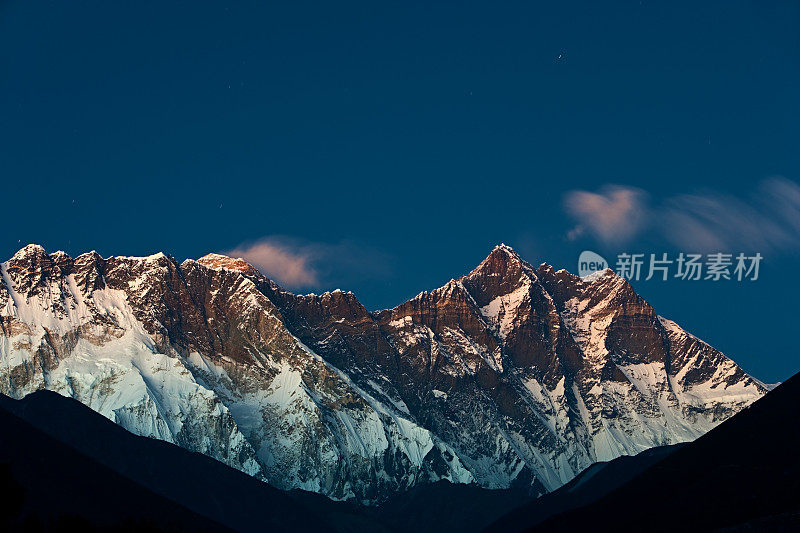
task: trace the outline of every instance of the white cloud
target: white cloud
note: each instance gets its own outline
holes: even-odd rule
[[[226,255],[237,258],[242,258],[257,268],[265,275],[282,285],[290,287],[315,287],[319,285],[319,278],[318,274],[312,265],[312,254],[306,249],[293,248],[272,238],[268,238],[249,245],[241,245],[235,249],[224,252]]]
[[[730,251],[783,251],[800,249],[800,185],[784,178],[777,177],[761,181],[756,190],[746,197],[742,197],[710,191],[672,196],[654,206],[647,205],[647,194],[637,189],[609,185],[600,193],[573,190],[565,197],[565,209],[580,223],[567,233],[568,238],[575,240],[588,232],[604,244],[620,244],[640,234],[647,227],[653,228],[656,236],[683,250],[697,252]]]
[[[576,221],[577,225],[570,230],[567,235],[570,240],[574,240],[588,233],[605,244],[618,244],[626,242],[640,231],[647,220],[647,194],[640,189],[615,185],[607,185],[599,193],[577,190],[568,192],[565,196],[564,205],[567,211]]]
[[[391,275],[391,262],[385,254],[361,245],[348,241],[336,243],[307,242],[282,236],[269,236],[252,243],[245,243],[223,253],[232,257],[240,257],[259,269],[263,274],[285,287],[293,289],[306,288],[335,288],[365,279]]]
[[[666,201],[662,211],[664,236],[672,243],[685,249],[701,251],[730,250],[770,251],[795,249],[800,247],[800,186],[783,178],[771,178],[760,183],[758,189],[746,199],[710,192],[699,194],[677,196]]]

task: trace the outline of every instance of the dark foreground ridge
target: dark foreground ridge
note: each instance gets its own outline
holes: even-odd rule
[[[613,490],[621,486],[687,444],[674,445],[651,448],[634,456],[623,456],[608,462],[599,462],[587,468],[568,484],[553,492],[542,496],[519,507],[507,514],[484,530],[488,533],[501,533],[522,531],[542,522],[555,515],[593,503]]]
[[[7,531],[198,531],[230,531],[207,517],[201,516],[137,483],[108,467],[60,442],[4,409],[0,409],[0,483],[3,495],[0,501],[0,530]]]
[[[318,504],[325,511],[331,508],[344,515],[352,508],[347,504],[337,504],[320,495],[287,493],[203,455],[187,451],[166,442],[134,435],[78,402],[49,391],[38,391],[19,401],[0,395],[0,448],[7,472],[24,491],[13,491],[24,503],[21,508],[22,518],[35,517],[47,520],[75,515],[82,521],[98,526],[119,526],[118,517],[125,517],[122,524],[139,521],[156,529],[264,531],[268,530],[325,531],[325,518],[311,507]],[[354,514],[354,528],[363,519]]]

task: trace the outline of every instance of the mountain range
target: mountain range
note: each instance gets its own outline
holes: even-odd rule
[[[662,446],[694,440],[763,396],[769,389],[712,347],[661,316],[611,269],[582,278],[544,264],[534,268],[506,245],[497,246],[472,272],[389,310],[368,311],[351,292],[299,295],[286,291],[243,260],[215,254],[181,263],[162,253],[146,257],[102,257],[94,251],[73,257],[29,244],[0,266],[0,392],[17,399],[44,388],[74,398],[132,433],[165,441],[213,458],[279,489],[315,492],[336,500],[376,505],[413,488],[443,481],[492,489],[522,490],[533,496],[556,490],[592,464]]]

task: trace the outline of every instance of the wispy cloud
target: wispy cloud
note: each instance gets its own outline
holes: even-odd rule
[[[241,245],[234,249],[224,252],[228,256],[244,259],[257,268],[265,275],[271,278],[280,284],[292,287],[315,287],[319,285],[319,276],[312,264],[312,258],[313,254],[311,250],[300,248],[293,248],[272,238],[268,238],[248,245]]]
[[[567,192],[564,201],[565,210],[578,222],[568,233],[569,240],[574,240],[587,232],[605,244],[617,244],[625,242],[638,233],[647,221],[647,203],[648,195],[640,189],[615,185],[607,185],[598,193],[578,190]]]
[[[653,229],[653,235],[685,250],[702,252],[726,250],[783,251],[800,249],[800,184],[777,176],[760,182],[755,191],[743,197],[711,191],[671,196],[654,205],[648,203],[647,194],[638,189],[615,186],[605,187],[602,192],[572,191],[565,196],[565,210],[579,222],[566,236],[573,240],[588,232],[604,244],[620,244],[641,235],[647,227]]]
[[[333,288],[367,277],[384,276],[389,275],[391,262],[385,254],[354,242],[346,241],[335,243],[309,242],[282,236],[268,236],[254,242],[244,243],[231,250],[225,251],[225,255],[243,258],[279,284],[291,289],[310,288]]]
[[[771,178],[760,183],[757,190],[744,199],[713,192],[677,196],[666,200],[660,214],[663,221],[663,235],[676,246],[700,251],[732,249],[736,248],[752,250],[786,250],[800,247],[800,185],[783,178]]]

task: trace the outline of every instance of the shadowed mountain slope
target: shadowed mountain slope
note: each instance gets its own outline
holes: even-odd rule
[[[508,513],[499,520],[487,527],[484,531],[494,533],[522,531],[535,525],[557,514],[592,503],[630,480],[687,444],[677,444],[649,449],[634,456],[623,456],[608,462],[596,463],[585,470],[567,484],[553,492],[526,503]]]
[[[49,391],[38,391],[18,401],[0,395],[0,413],[5,417],[2,426],[2,435],[9,452],[4,461],[11,464],[16,476],[23,480],[38,479],[32,472],[29,476],[23,466],[28,461],[46,461],[46,475],[62,480],[58,491],[73,495],[81,501],[91,502],[97,495],[97,503],[91,507],[104,510],[106,498],[110,498],[117,503],[118,511],[148,508],[149,499],[120,491],[119,495],[111,496],[109,479],[120,479],[130,485],[145,487],[157,494],[150,499],[167,502],[165,506],[152,505],[153,513],[147,515],[160,520],[170,517],[169,509],[185,507],[207,518],[209,525],[216,521],[238,531],[263,531],[267,529],[290,529],[294,531],[325,531],[328,510],[347,515],[353,510],[349,504],[333,502],[317,494],[294,494],[280,490],[201,454],[189,452],[169,443],[132,434],[78,402]],[[75,461],[66,457],[69,453],[95,465],[96,474],[89,476],[82,474]],[[73,478],[94,489],[84,495],[68,487]],[[28,426],[31,436],[24,441],[18,436],[16,426]],[[369,522],[353,513],[354,525]],[[49,447],[66,450],[63,457],[53,453]],[[37,449],[35,454],[26,450]],[[5,426],[15,421],[17,425]]]
[[[0,500],[0,529],[7,531],[113,531],[231,531],[221,525],[184,507],[121,475],[110,468],[60,442],[4,409],[0,408],[0,484],[3,496]]]

